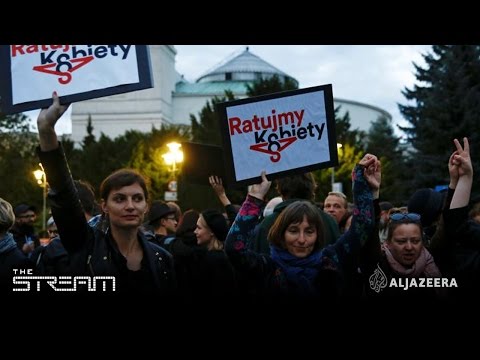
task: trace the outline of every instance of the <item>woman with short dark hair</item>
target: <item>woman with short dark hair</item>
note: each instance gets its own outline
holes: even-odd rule
[[[148,211],[148,192],[145,178],[133,169],[120,169],[108,176],[101,184],[101,196],[102,220],[94,228],[88,225],[61,145],[58,141],[54,126],[68,106],[60,105],[58,95],[54,92],[52,105],[47,109],[42,109],[37,120],[39,134],[40,146],[37,151],[46,172],[50,187],[49,197],[51,201],[52,213],[59,232],[60,238],[69,256],[71,273],[96,276],[115,276],[117,291],[126,292],[167,294],[176,287],[175,276],[171,255],[160,247],[148,241],[144,233],[139,230]]]

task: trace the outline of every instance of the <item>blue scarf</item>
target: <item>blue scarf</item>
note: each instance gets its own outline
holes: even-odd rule
[[[306,294],[314,294],[317,292],[313,285],[313,282],[319,271],[319,266],[321,262],[321,251],[313,251],[308,257],[303,258],[299,258],[291,254],[286,250],[271,245],[270,250],[272,260],[282,269],[289,283],[295,284],[299,293]]]
[[[9,251],[14,248],[18,246],[17,245],[13,237],[13,234],[9,232],[7,232],[4,237],[0,239],[0,254],[7,253],[5,252]]]

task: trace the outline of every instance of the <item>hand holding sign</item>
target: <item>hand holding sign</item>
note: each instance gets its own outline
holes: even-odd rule
[[[252,185],[250,189],[249,194],[250,195],[261,200],[263,200],[265,196],[268,192],[270,188],[271,184],[271,181],[268,181],[265,171],[262,171],[261,176],[262,181],[260,184],[256,184]]]
[[[65,105],[61,105],[58,95],[55,90],[52,96],[53,100],[52,104],[47,108],[42,109],[37,119],[37,124],[39,132],[40,145],[41,151],[49,151],[58,148],[58,142],[56,133],[54,129],[56,123],[69,107],[69,104]]]

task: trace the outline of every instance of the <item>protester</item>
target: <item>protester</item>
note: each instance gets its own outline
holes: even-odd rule
[[[240,206],[232,204],[226,194],[222,179],[223,178],[213,175],[209,177],[209,182],[212,188],[215,192],[218,198],[224,207],[225,211],[224,216],[226,219],[229,226],[233,223],[238,212]]]
[[[154,234],[154,238],[150,240],[156,242],[156,244],[165,248],[168,250],[169,243],[175,239],[174,235],[176,231],[177,225],[177,221],[175,215],[176,210],[169,206],[164,202],[160,200],[155,200],[152,204],[150,209],[148,213],[148,225],[152,227]]]
[[[342,296],[344,288],[344,278],[351,275],[343,272],[343,268],[356,268],[346,263],[356,263],[360,249],[375,229],[374,218],[372,188],[379,186],[370,184],[376,180],[373,174],[380,164],[375,156],[367,154],[354,169],[352,175],[355,208],[351,228],[333,244],[325,245],[324,224],[315,205],[307,201],[295,201],[282,211],[273,225],[268,235],[268,239],[271,245],[271,255],[258,254],[248,249],[247,244],[253,232],[263,205],[263,200],[272,183],[267,180],[265,172],[261,174],[262,182],[252,186],[227,237],[226,251],[232,263],[237,271],[251,278],[253,282],[263,287],[264,295],[303,297],[318,296],[325,298]]]
[[[297,174],[284,177],[276,180],[276,190],[284,200],[275,206],[271,215],[267,216],[261,221],[256,230],[253,240],[250,245],[251,249],[256,252],[266,254],[270,254],[270,247],[267,239],[269,231],[275,221],[287,206],[296,201],[302,200],[306,200],[313,203],[315,197],[316,183],[313,177],[313,173],[309,173]],[[325,232],[326,244],[333,244],[340,236],[338,225],[333,217],[322,211],[317,207],[321,218],[324,224],[323,231]]]
[[[34,249],[40,245],[39,236],[35,234],[34,223],[36,219],[36,208],[33,206],[25,204],[18,204],[14,209],[15,219],[15,223],[11,230],[18,247],[22,250],[24,254],[30,256]]]
[[[458,139],[453,139],[456,149],[452,154],[449,160],[449,168],[452,167],[456,170],[450,172],[450,177],[457,178],[456,185],[449,209],[444,210],[443,214],[445,223],[445,231],[452,251],[455,268],[455,277],[458,282],[458,288],[454,291],[454,296],[461,297],[462,301],[474,301],[476,306],[480,297],[480,225],[473,221],[468,219],[468,207],[473,181],[473,170],[472,161],[470,155],[470,147],[468,139],[464,137],[463,142],[463,149]]]
[[[382,245],[378,237],[376,241],[378,249],[377,256],[370,259],[365,272],[368,278],[368,294],[372,296],[394,296],[398,298],[421,298],[442,296],[445,292],[437,291],[433,288],[412,286],[407,292],[404,287],[411,283],[412,279],[427,278],[441,278],[442,276],[432,256],[425,246],[420,214],[401,212],[394,212],[392,207],[387,228],[387,239]],[[390,286],[394,278],[396,286]]]
[[[53,92],[53,105],[46,109],[42,109],[37,120],[40,143],[38,154],[46,172],[50,187],[49,196],[51,202],[52,212],[62,243],[69,255],[72,271],[78,274],[115,276],[119,292],[142,292],[166,294],[175,288],[175,275],[171,256],[163,249],[148,241],[139,229],[148,210],[148,192],[145,178],[135,171],[128,169],[121,169],[111,174],[102,182],[100,192],[103,218],[94,229],[88,225],[61,145],[58,141],[54,126],[69,106],[61,105],[57,93]]]

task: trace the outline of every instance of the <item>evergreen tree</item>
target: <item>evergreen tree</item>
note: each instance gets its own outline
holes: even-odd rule
[[[282,82],[277,74],[276,74],[271,77],[267,78],[262,78],[257,80],[251,84],[247,84],[247,96],[252,97],[261,95],[265,95],[279,92],[298,89],[297,82],[287,76],[284,82]]]
[[[95,143],[95,135],[94,137],[93,132],[94,126],[93,128],[92,122],[91,115],[89,114],[87,122],[87,126],[86,128],[87,134],[84,138],[82,143],[82,147],[85,148],[94,143]]]
[[[407,176],[409,176],[403,157],[403,152],[400,145],[400,138],[395,135],[393,127],[390,120],[381,115],[374,123],[373,121],[368,133],[368,142],[366,151],[375,155],[381,160],[382,166],[382,181],[380,194],[381,200],[389,201],[400,206],[408,200],[411,190],[408,186],[408,180]]]
[[[413,105],[399,105],[400,110],[410,126],[400,127],[407,135],[407,141],[411,144],[413,151],[409,173],[413,180],[413,187],[433,187],[439,184],[448,184],[448,173],[446,164],[454,148],[452,140],[457,137],[460,141],[464,136],[468,136],[471,146],[471,153],[476,155],[480,140],[480,135],[478,121],[480,117],[480,47],[476,45],[437,45],[432,47],[432,53],[425,54],[426,69],[414,64],[416,77],[419,83],[411,89],[404,88],[403,94]],[[474,168],[478,169],[480,165],[480,158],[472,156]],[[474,191],[480,191],[480,181],[473,184]]]

